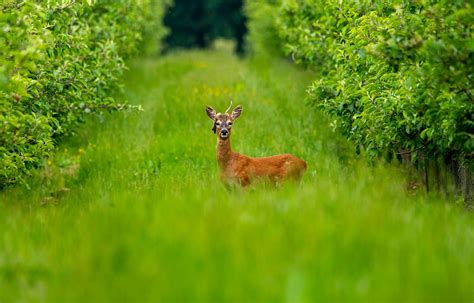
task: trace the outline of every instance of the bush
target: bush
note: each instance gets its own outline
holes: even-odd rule
[[[365,149],[370,157],[394,154],[401,150],[411,151],[414,156],[472,158],[474,149],[474,43],[474,10],[468,1],[432,1],[428,0],[412,1],[403,0],[383,1],[336,1],[307,0],[286,2],[280,12],[280,34],[286,43],[285,50],[297,62],[317,70],[321,76],[309,89],[310,99],[333,117],[335,125],[357,144]]]
[[[150,53],[158,50],[160,38],[166,33],[160,21],[163,14],[164,1],[152,0],[89,1],[77,3],[73,1],[55,1],[11,0],[3,2],[0,6],[0,46],[2,53],[0,60],[0,187],[17,182],[33,168],[38,167],[53,150],[58,136],[73,133],[76,125],[84,119],[86,115],[103,110],[123,110],[131,107],[127,105],[116,103],[109,95],[120,88],[120,78],[125,68],[124,60],[140,50]]]

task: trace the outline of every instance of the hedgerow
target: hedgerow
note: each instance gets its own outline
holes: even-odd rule
[[[295,60],[320,72],[321,76],[309,89],[310,99],[335,118],[334,123],[350,138],[363,147],[371,157],[407,150],[413,154],[428,157],[449,155],[453,156],[472,157],[474,148],[474,94],[473,90],[474,78],[474,10],[468,1],[393,0],[389,1],[335,1],[305,0],[307,1],[287,1],[280,11],[280,33],[286,42],[285,49]]]
[[[87,115],[105,110],[113,111],[129,109],[133,107],[123,103],[118,103],[111,97],[111,93],[120,89],[120,78],[125,68],[124,60],[139,52],[149,54],[155,53],[159,48],[159,41],[166,32],[161,22],[166,0],[65,1],[8,0],[0,3],[0,47],[2,54],[0,58],[0,187],[17,182],[33,168],[38,167],[52,152],[59,137],[73,133],[78,123],[82,122]]]

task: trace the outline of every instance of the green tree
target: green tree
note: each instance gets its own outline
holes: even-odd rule
[[[32,169],[40,165],[45,158],[53,151],[56,140],[61,136],[74,133],[75,126],[89,114],[103,110],[121,110],[131,108],[127,105],[116,103],[110,96],[111,92],[120,89],[120,77],[125,68],[124,60],[141,49],[148,52],[156,51],[157,47],[156,43],[165,33],[164,27],[156,19],[161,20],[166,1],[150,0],[90,1],[91,4],[73,1],[53,1],[9,0],[0,4],[0,48],[2,52],[0,61],[0,187],[17,182]],[[149,45],[142,37],[154,40],[154,45]]]
[[[165,17],[165,24],[171,31],[166,40],[168,48],[189,48],[193,47],[204,48],[209,46],[217,37],[231,38],[236,40],[236,51],[241,54],[244,49],[244,38],[246,31],[245,23],[246,19],[242,12],[242,0],[175,0],[174,5],[170,8]]]

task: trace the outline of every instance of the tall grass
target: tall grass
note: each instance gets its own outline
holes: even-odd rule
[[[89,123],[79,134],[61,147],[55,157],[29,183],[29,187],[17,187],[0,193],[0,301],[284,301],[293,302],[336,301],[472,301],[474,296],[474,222],[472,215],[453,203],[415,193],[407,193],[400,169],[384,164],[370,166],[355,157],[353,148],[329,127],[330,121],[305,106],[304,95],[312,76],[283,61],[262,64],[256,61],[241,61],[224,51],[173,53],[160,60],[140,60],[133,63],[126,77],[126,98],[133,103],[142,104],[145,112],[106,115]],[[231,99],[245,109],[236,123],[231,137],[234,150],[253,156],[291,152],[306,160],[310,166],[301,184],[287,184],[274,189],[259,184],[247,190],[226,190],[219,180],[215,152],[216,139],[204,110],[207,104],[224,111]]]

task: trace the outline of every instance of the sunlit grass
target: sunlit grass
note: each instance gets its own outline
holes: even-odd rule
[[[313,77],[284,61],[262,64],[257,61],[240,61],[225,51],[176,53],[159,60],[140,60],[133,63],[126,77],[125,98],[144,107],[145,112],[107,115],[91,121],[73,138],[63,145],[49,165],[28,182],[31,189],[20,186],[0,193],[0,301],[138,301],[290,301],[460,301],[471,302],[474,298],[474,224],[472,215],[453,203],[418,193],[407,193],[400,169],[383,164],[370,166],[356,157],[352,147],[330,129],[329,122],[316,111],[305,105],[305,89]],[[245,108],[235,125],[232,137],[233,149],[248,155],[259,156],[291,152],[308,161],[309,169],[301,184],[289,184],[276,188],[259,185],[246,190],[228,190],[219,182],[215,151],[216,139],[203,107],[208,104],[223,111],[231,99]]]

